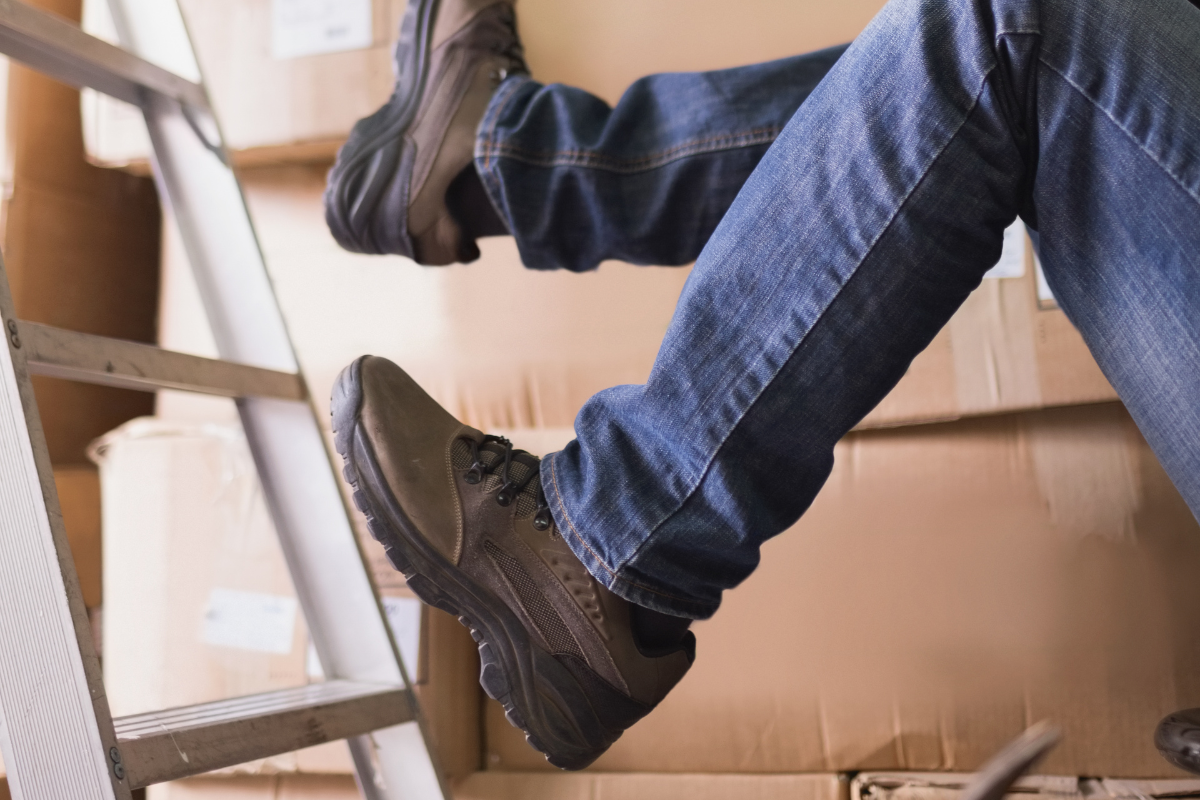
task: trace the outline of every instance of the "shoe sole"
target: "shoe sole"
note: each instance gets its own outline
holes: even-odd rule
[[[410,0],[403,19],[394,53],[394,67],[397,78],[395,88],[388,102],[374,113],[356,123],[330,171],[325,196],[326,219],[331,232],[342,247],[355,252],[379,254],[403,251],[395,254],[414,257],[408,235],[398,237],[392,248],[373,241],[370,224],[355,226],[351,218],[371,218],[397,170],[404,172],[400,177],[407,194],[415,152],[413,146],[403,134],[412,124],[422,101],[430,64],[432,37],[441,0]],[[372,184],[363,191],[359,200],[355,203],[346,175],[359,176],[361,161],[384,159],[366,170]]]
[[[366,517],[370,534],[383,545],[390,562],[404,574],[409,588],[424,602],[457,617],[477,643],[481,662],[480,683],[488,696],[500,703],[510,724],[524,732],[528,743],[558,768],[577,771],[591,764],[620,734],[612,735],[598,719],[582,686],[565,666],[533,642],[524,624],[504,602],[448,561],[424,537],[395,500],[382,475],[370,443],[362,429],[360,417],[362,400],[361,357],[341,372],[334,386],[332,407],[335,447],[344,460],[343,475],[351,487],[354,504]]]

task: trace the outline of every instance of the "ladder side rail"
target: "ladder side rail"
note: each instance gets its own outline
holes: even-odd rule
[[[0,318],[5,342],[0,347],[0,739],[10,790],[16,800],[95,798],[131,800],[108,705],[89,623],[63,524],[49,457],[16,322],[6,271],[0,259]]]
[[[207,97],[202,87],[109,43],[85,33],[74,23],[15,0],[0,0],[0,51],[51,77],[78,88],[92,88],[135,105],[140,105],[146,92],[154,92],[174,99],[200,110],[207,109]]]
[[[289,568],[326,677],[411,685],[371,581],[314,409],[298,403],[256,398],[237,401],[239,412]],[[276,370],[297,371],[297,363],[239,185],[221,148],[216,120],[188,120],[178,102],[151,96],[143,105],[161,194],[174,212],[221,357]],[[381,798],[445,798],[448,794],[417,708],[416,721],[350,740],[364,793]],[[170,0],[108,0],[121,41],[136,54],[145,42],[195,58],[177,3]],[[197,127],[212,131],[206,143],[196,134]],[[177,40],[166,42],[165,32],[178,31]]]

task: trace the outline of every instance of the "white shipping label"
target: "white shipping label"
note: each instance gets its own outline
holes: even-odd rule
[[[982,277],[995,279],[1004,278],[1019,278],[1025,275],[1026,230],[1022,221],[1018,219],[1006,229],[1004,233],[1002,253],[998,262]]]
[[[382,597],[383,605],[391,629],[410,679],[415,682],[419,651],[421,614],[421,603],[417,598],[395,597]]]
[[[274,654],[286,655],[292,651],[296,620],[297,602],[293,597],[235,590],[217,587],[212,589],[205,613],[201,639],[206,644]]]
[[[1045,307],[1052,306],[1057,307],[1057,301],[1046,279],[1040,260],[1035,253],[1034,260],[1037,289],[1037,296],[1040,306]]]
[[[271,50],[274,58],[282,59],[367,48],[372,45],[372,0],[272,0]]]

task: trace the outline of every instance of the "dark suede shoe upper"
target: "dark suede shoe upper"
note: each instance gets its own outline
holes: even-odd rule
[[[473,241],[465,235],[446,206],[446,192],[453,179],[472,162],[476,129],[496,88],[507,75],[527,71],[515,25],[515,14],[511,0],[440,0],[410,0],[396,48],[397,83],[393,95],[381,109],[356,124],[330,172],[325,195],[326,219],[339,245],[354,252],[400,254],[431,266],[475,259],[479,253]]]
[[[431,583],[429,602],[451,610],[471,626],[484,656],[484,686],[506,705],[510,717],[555,764],[573,768],[589,764],[628,727],[650,711],[687,672],[694,657],[694,639],[689,631],[680,647],[665,653],[643,653],[632,632],[630,604],[604,587],[587,571],[564,540],[550,514],[540,482],[538,459],[503,440],[458,423],[397,366],[383,358],[367,357],[356,363],[352,389],[335,396],[335,418],[346,403],[358,404],[354,458],[359,487],[370,471],[370,499],[356,497],[372,521],[373,534],[403,552],[400,561],[415,592]],[[488,657],[507,674],[488,687]],[[349,435],[339,431],[339,450],[350,450]],[[516,654],[506,660],[495,653]]]

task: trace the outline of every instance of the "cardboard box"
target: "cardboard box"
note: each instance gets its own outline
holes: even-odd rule
[[[454,782],[451,790],[455,800],[646,800],[731,800],[849,800],[849,781],[838,775],[780,775],[776,776],[716,775],[517,773],[480,772]],[[189,779],[149,788],[148,800],[338,800],[360,797],[352,779],[309,776],[281,776],[227,779]]]
[[[624,735],[595,766],[596,771],[755,773],[860,770],[973,770],[1035,720],[1050,719],[1062,727],[1065,738],[1039,768],[1052,774],[1150,778],[1181,776],[1157,754],[1151,738],[1164,714],[1200,703],[1200,529],[1122,407],[1108,404],[851,434],[837,449],[834,473],[811,509],[794,528],[764,545],[761,566],[744,584],[729,593],[715,618],[697,624],[698,660],[690,673],[654,712]],[[521,770],[550,768],[489,701],[486,736],[489,769]]]
[[[291,30],[296,17],[339,11],[336,4],[320,6],[278,3],[267,0],[183,0],[181,5],[203,75],[229,149],[239,152],[238,163],[331,159],[356,120],[373,112],[389,98],[394,84],[391,48],[404,8],[404,0],[361,0],[339,4],[345,8],[362,8],[367,17],[366,39],[340,45],[349,48],[295,57],[275,57],[272,37]],[[104,166],[133,167],[135,171],[147,172],[151,146],[138,109],[89,90],[83,96],[84,131],[91,161]],[[96,36],[115,42],[115,31],[104,0],[84,0],[84,29]]]
[[[1040,800],[1082,800],[1086,798],[1121,800],[1148,800],[1162,798],[1191,798],[1200,796],[1200,781],[1194,779],[1162,780],[1124,780],[1059,776],[1033,775],[1020,778],[1004,797],[1010,800]],[[850,800],[958,800],[963,790],[975,776],[971,774],[939,773],[859,773],[850,784]]]
[[[82,465],[54,468],[54,477],[64,524],[80,585],[85,606],[89,609],[97,609],[102,603],[101,510],[99,476],[95,467]]]
[[[589,274],[534,272],[523,268],[511,238],[481,239],[482,258],[474,264],[432,269],[416,267],[405,259],[352,254],[339,249],[325,226],[321,201],[325,169],[314,165],[243,170],[244,188],[268,265],[314,398],[323,410],[337,372],[367,351],[397,361],[456,416],[479,428],[557,429],[571,426],[579,407],[595,392],[612,385],[645,382],[688,274],[688,268],[647,268],[612,262]],[[1062,310],[1039,303],[1031,250],[1018,239],[1021,277],[986,279],[862,427],[882,427],[1006,411],[1111,400],[1116,396]],[[166,226],[160,341],[166,347],[209,355],[216,353],[175,228]],[[158,413],[180,419],[233,418],[231,402],[161,392]],[[482,334],[480,323],[510,314],[536,321],[515,347],[513,337]]]
[[[648,3],[626,0],[597,4],[579,0],[520,0],[520,31],[533,74],[543,82],[562,82],[586,88],[613,102],[634,79],[657,72],[722,68],[788,56],[851,40],[883,5],[882,0],[850,0],[834,7],[812,0],[789,3],[778,0],[753,0],[733,15],[717,0],[692,0],[684,7],[676,0]],[[375,111],[392,93],[391,49],[404,8],[404,0],[371,0],[370,45],[360,49],[296,57],[277,57],[273,39],[286,21],[272,13],[271,0],[183,0],[182,6],[213,102],[237,163],[247,164],[331,158],[356,120]],[[146,171],[150,150],[139,112],[129,106],[87,91],[83,100],[89,156],[97,163]],[[103,0],[84,0],[84,28],[103,38],[116,38]]]
[[[196,778],[151,786],[147,790],[147,800],[359,800],[361,796],[353,778],[348,776],[283,775],[227,778],[222,779]]]
[[[17,314],[23,319],[90,333],[148,342],[155,341],[161,217],[154,188],[150,180],[94,167],[86,163],[80,129],[79,92],[16,63],[0,73],[6,84],[5,100],[7,121],[3,203],[5,264]],[[133,417],[152,412],[154,398],[144,393],[34,376],[33,381],[51,460],[56,466],[86,464],[85,446],[95,437]],[[78,5],[67,0],[39,0],[32,4],[60,14],[78,13]]]
[[[308,638],[244,440],[236,428],[211,426],[190,429],[137,419],[99,441],[94,449],[101,470],[103,498],[105,614],[104,639],[106,689],[113,715],[122,716],[307,684],[310,680],[306,662]],[[249,771],[349,771],[351,763],[344,747],[334,744],[269,759],[240,768]]]
[[[728,775],[703,774],[530,773],[489,771],[475,774],[453,785],[454,800],[649,800],[814,800],[848,800],[849,781],[838,775]]]
[[[225,425],[188,426],[146,418],[129,423],[98,442],[93,451],[101,466],[104,531],[105,676],[110,708],[119,716],[302,685],[322,679],[244,438],[238,427]],[[390,580],[381,587],[396,639],[415,676],[418,699],[428,712],[446,771],[457,776],[478,768],[480,761],[480,706],[475,649],[466,631],[447,615],[426,608],[409,593],[375,549],[376,572]],[[353,770],[347,749],[339,741],[230,768],[226,774],[347,773]]]

